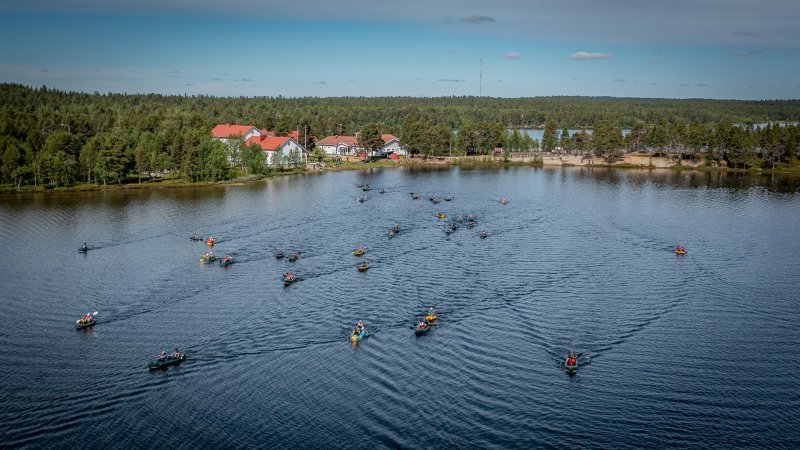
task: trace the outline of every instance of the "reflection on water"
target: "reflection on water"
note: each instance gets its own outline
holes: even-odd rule
[[[0,433],[4,445],[77,446],[90,434],[98,446],[123,448],[166,445],[338,447],[356,441],[376,447],[430,447],[657,446],[794,446],[799,431],[787,409],[800,404],[800,380],[786,373],[781,357],[799,341],[796,287],[800,284],[798,182],[790,177],[753,177],[721,172],[509,167],[505,168],[370,169],[278,178],[240,186],[77,193],[5,194],[0,200],[0,233],[8,265],[2,277],[0,355],[7,387],[0,392]],[[226,269],[197,263],[207,246],[188,240],[193,232],[216,237],[215,254],[236,254],[236,263]],[[189,357],[180,367],[150,373],[145,364],[156,352],[179,346]],[[570,348],[589,356],[591,362],[569,378],[557,364]],[[417,338],[411,327],[432,304],[440,317],[435,330]],[[72,322],[88,310],[99,311],[95,328],[77,333]],[[358,320],[365,321],[371,336],[353,348],[347,335]],[[444,233],[455,217],[474,214],[477,226]],[[352,249],[363,245],[371,270],[359,274]],[[295,263],[273,257],[277,248],[301,254]],[[285,288],[280,275],[291,269],[301,280]],[[364,182],[373,187],[362,204],[356,201]],[[396,222],[402,230],[390,240],[385,231]],[[454,196],[452,202],[430,203],[431,196]],[[75,250],[86,240],[92,249],[85,256]],[[678,243],[688,249],[682,257],[672,252]]]

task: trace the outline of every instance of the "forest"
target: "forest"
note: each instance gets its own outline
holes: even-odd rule
[[[232,165],[225,145],[211,138],[210,131],[218,123],[248,124],[282,133],[298,130],[300,145],[307,144],[311,159],[324,160],[324,154],[314,149],[313,140],[334,134],[352,134],[367,129],[396,135],[412,154],[430,155],[461,154],[487,154],[501,148],[504,152],[560,151],[591,154],[612,159],[626,151],[646,151],[713,160],[738,169],[782,169],[796,166],[798,155],[800,100],[737,100],[574,97],[495,98],[485,97],[306,97],[302,98],[190,96],[147,94],[65,92],[41,86],[36,88],[5,82],[0,87],[0,182],[7,186],[42,186],[47,188],[89,184],[131,183],[166,177],[193,182],[210,182],[270,172],[260,151],[243,148]],[[531,139],[521,128],[544,128],[542,142]],[[570,135],[566,129],[586,130]]]

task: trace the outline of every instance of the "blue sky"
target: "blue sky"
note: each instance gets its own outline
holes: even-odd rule
[[[0,3],[0,81],[78,91],[179,94],[225,96],[421,96],[478,95],[508,97],[564,95],[677,98],[777,99],[800,98],[800,0],[493,0],[442,0],[387,2],[376,0],[160,0],[30,0]]]

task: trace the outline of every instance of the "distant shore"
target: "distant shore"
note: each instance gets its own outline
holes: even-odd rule
[[[500,156],[463,156],[417,157],[398,160],[379,160],[371,162],[365,162],[358,160],[320,163],[308,162],[305,170],[289,170],[274,172],[261,176],[245,176],[233,179],[214,182],[189,182],[179,179],[155,179],[134,183],[97,185],[99,184],[82,184],[66,187],[47,188],[43,186],[0,186],[0,194],[99,191],[107,191],[131,189],[160,189],[185,188],[220,185],[242,185],[276,177],[346,170],[360,170],[368,168],[409,167],[488,167],[518,166],[545,167],[599,167],[625,169],[644,169],[718,171],[758,175],[768,173],[784,175],[800,175],[800,168],[767,170],[763,169],[734,169],[718,165],[708,165],[704,159],[682,160],[649,154],[635,153],[626,154],[611,162],[604,158],[553,153],[539,154],[511,154],[507,160]]]

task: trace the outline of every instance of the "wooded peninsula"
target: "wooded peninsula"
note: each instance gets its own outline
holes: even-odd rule
[[[296,130],[297,142],[305,147],[308,163],[323,163],[329,156],[314,147],[314,140],[330,135],[354,135],[365,128],[395,135],[412,156],[487,155],[531,154],[533,162],[538,154],[555,152],[571,155],[585,155],[611,162],[629,152],[665,153],[677,159],[705,160],[709,166],[743,170],[799,171],[800,165],[800,100],[761,100],[659,99],[561,96],[524,98],[454,97],[419,98],[415,97],[228,97],[69,92],[7,83],[0,84],[0,181],[6,190],[29,186],[47,189],[85,184],[94,185],[136,183],[164,178],[189,182],[213,182],[288,170],[304,170],[304,167],[268,167],[262,151],[244,148],[234,165],[230,160],[228,147],[212,137],[210,130],[218,123],[247,123],[282,135]],[[543,128],[541,142],[520,129]]]

